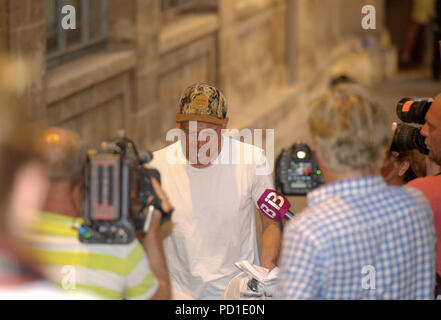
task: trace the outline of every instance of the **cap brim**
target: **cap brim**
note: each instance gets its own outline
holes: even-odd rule
[[[209,115],[188,114],[177,114],[176,116],[176,120],[177,122],[196,121],[204,122],[218,125],[222,125],[223,124],[225,119],[220,119],[216,117]]]

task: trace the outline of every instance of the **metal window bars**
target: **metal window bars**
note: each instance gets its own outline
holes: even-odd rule
[[[80,51],[82,52],[87,49],[105,43],[108,33],[108,0],[46,0],[47,34],[47,61],[51,64],[77,56]],[[76,29],[72,29],[64,30],[61,23],[63,18],[62,9],[64,5],[70,5],[75,8],[76,18]]]

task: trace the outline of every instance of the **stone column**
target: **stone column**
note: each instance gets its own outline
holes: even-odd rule
[[[286,13],[287,17],[286,30],[286,43],[285,50],[287,65],[287,81],[291,84],[295,83],[296,77],[296,56],[295,58],[296,50],[296,25],[297,21],[296,17],[297,13],[297,0],[287,0],[286,7],[287,8]]]
[[[288,83],[287,57],[286,56],[287,52],[286,47],[289,46],[287,35],[288,34],[287,29],[288,24],[287,9],[287,0],[274,0],[274,13],[272,25],[272,30],[271,45],[273,53],[274,61],[276,69],[275,71],[277,75],[276,77],[277,85],[279,86],[283,86]]]
[[[161,107],[159,104],[159,82],[158,84],[160,62],[159,51],[159,43],[158,39],[161,23],[161,15],[160,2],[156,0],[135,0],[135,48],[137,60],[137,64],[134,73],[134,98],[133,119],[130,133],[139,145],[140,149],[149,148],[149,145],[161,137]]]
[[[234,75],[235,63],[237,56],[235,22],[236,24],[235,11],[235,0],[219,0],[218,6],[219,18],[219,33],[218,46],[219,50],[218,83],[219,87],[231,104],[233,99],[234,89],[232,86],[233,81],[230,79]]]
[[[136,26],[135,15],[136,3],[135,1],[113,0],[108,0],[108,47],[111,49],[118,49],[135,48],[135,31]]]

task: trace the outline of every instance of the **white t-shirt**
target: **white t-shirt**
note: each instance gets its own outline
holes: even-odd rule
[[[172,217],[173,225],[172,233],[164,241],[164,248],[169,269],[173,299],[219,299],[230,280],[241,272],[234,266],[235,262],[245,260],[259,265],[254,212],[254,205],[263,192],[273,186],[270,170],[262,170],[267,164],[262,150],[254,146],[223,136],[222,151],[217,159],[219,163],[202,169],[195,168],[185,162],[180,141],[154,153],[152,165],[160,171],[162,185],[175,209]],[[255,160],[242,156],[245,154],[256,154]],[[177,159],[181,159],[176,164],[172,161]],[[235,156],[242,154],[240,158]]]

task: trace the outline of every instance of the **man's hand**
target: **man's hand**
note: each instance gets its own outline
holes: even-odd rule
[[[391,126],[392,130],[393,135],[394,134],[396,130],[398,125],[397,126],[397,122],[393,122]]]
[[[270,260],[271,261],[263,262],[262,261],[261,266],[269,270],[270,271],[276,267],[277,266],[274,261]]]
[[[381,175],[382,173],[383,177],[387,177],[392,170],[399,152],[391,151],[390,150],[393,142],[393,138],[392,139],[386,146],[384,154],[382,160],[382,168],[378,169],[376,173]],[[394,137],[396,129],[397,129],[397,123],[393,122],[391,126],[392,136],[392,137]]]
[[[280,224],[280,222],[271,219],[267,217],[263,214],[261,214],[262,228],[262,247],[261,262],[261,266],[271,271],[276,265],[280,250],[281,246],[282,234]]]

